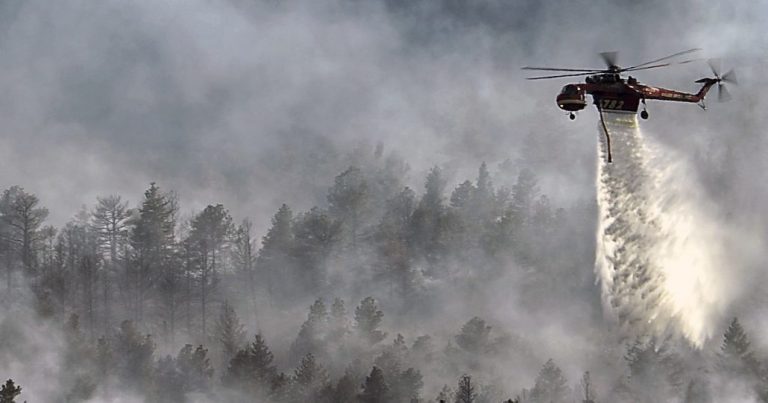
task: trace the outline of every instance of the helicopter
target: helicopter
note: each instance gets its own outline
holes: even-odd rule
[[[539,67],[523,67],[522,70],[548,71],[564,73],[553,75],[531,77],[527,80],[538,80],[585,76],[585,83],[566,84],[556,98],[557,106],[567,112],[571,120],[576,119],[576,112],[587,107],[586,94],[592,95],[593,101],[600,114],[600,119],[607,139],[607,159],[611,163],[610,137],[603,116],[603,112],[622,113],[636,113],[642,103],[641,119],[649,118],[645,100],[658,100],[695,103],[706,110],[704,99],[711,88],[717,83],[719,101],[727,101],[731,97],[723,83],[738,83],[733,69],[721,75],[715,61],[710,59],[708,63],[714,75],[712,78],[704,78],[694,81],[703,85],[696,94],[640,84],[633,76],[622,77],[622,73],[653,69],[670,66],[674,64],[668,60],[702,50],[697,47],[626,68],[617,65],[618,52],[603,52],[599,54],[608,68],[602,69],[582,69]],[[676,63],[682,65],[699,59],[693,59]]]

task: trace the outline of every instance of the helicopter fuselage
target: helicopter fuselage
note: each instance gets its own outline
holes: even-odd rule
[[[585,79],[585,83],[571,84],[565,85],[556,99],[557,105],[562,109],[569,112],[575,112],[583,109],[587,106],[586,98],[587,94],[591,95],[594,103],[599,110],[615,112],[636,113],[641,102],[645,104],[645,100],[660,100],[681,102],[698,103],[702,102],[707,92],[717,81],[713,79],[703,79],[696,82],[704,84],[699,92],[695,94],[682,92],[658,87],[654,87],[641,84],[631,76],[625,79],[615,72],[590,76]]]

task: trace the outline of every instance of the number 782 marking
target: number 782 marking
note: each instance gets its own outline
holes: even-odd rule
[[[600,101],[600,105],[601,109],[621,109],[623,106],[624,102],[623,100],[609,99],[601,99]]]

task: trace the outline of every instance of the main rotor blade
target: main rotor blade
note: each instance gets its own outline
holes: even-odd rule
[[[580,69],[560,68],[538,67],[530,67],[526,66],[521,68],[523,70],[528,70],[547,71],[551,71],[574,72],[589,72],[597,70],[595,69]]]
[[[617,66],[617,62],[618,52],[616,51],[610,51],[608,52],[601,52],[600,55],[603,60],[608,68],[610,68],[614,66]]]
[[[694,59],[689,59],[676,63],[679,64],[686,64],[699,61],[706,60],[703,58],[692,58]]]
[[[711,70],[716,77],[720,77],[720,72],[721,60],[719,59],[708,59],[707,62]]]
[[[735,71],[732,69],[722,75],[721,80],[724,82],[734,84],[738,84],[738,81],[736,77]]]
[[[532,77],[526,78],[529,80],[533,80],[550,79],[554,78],[571,77],[583,76],[601,73],[605,71],[600,70],[598,71],[586,72],[582,73],[566,74],[559,75],[545,76]]]
[[[663,67],[672,65],[670,64],[672,63],[663,63],[665,64],[660,64],[656,65],[641,67],[637,68],[633,68],[621,69],[620,72],[633,71],[637,71],[650,69]]]
[[[718,102],[726,102],[730,100],[732,98],[726,87],[722,83],[718,83]]]
[[[699,48],[694,48],[684,51],[680,52],[667,56],[640,64],[630,67],[627,69],[632,69],[656,63],[667,60],[676,57],[702,50]]]

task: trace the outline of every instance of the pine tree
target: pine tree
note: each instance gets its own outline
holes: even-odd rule
[[[241,347],[245,341],[246,333],[233,307],[226,300],[222,305],[221,312],[216,324],[216,335],[217,339],[221,344],[222,359],[227,363],[237,352]]]
[[[295,341],[291,346],[291,354],[295,359],[299,359],[304,356],[310,353],[319,354],[325,354],[326,338],[328,334],[329,315],[325,304],[322,298],[318,298],[310,307],[307,319],[302,325]]]
[[[235,232],[232,256],[236,270],[242,280],[243,291],[252,304],[251,308],[255,315],[258,308],[257,299],[257,289],[256,278],[257,274],[255,270],[257,261],[257,248],[252,233],[252,229],[253,225],[250,220],[244,219]]]
[[[214,370],[207,355],[208,351],[201,344],[193,350],[191,344],[186,344],[179,352],[176,358],[175,363],[185,392],[192,392],[194,391],[205,392],[209,390],[212,377],[214,373]]]
[[[123,266],[128,238],[128,219],[131,211],[127,207],[127,202],[123,202],[120,196],[111,195],[104,197],[97,197],[97,203],[91,214],[91,224],[95,232],[101,249],[106,258],[103,273],[101,277],[101,295],[103,307],[103,328],[105,332],[112,327],[112,314],[113,282],[117,280]]]
[[[723,370],[730,372],[737,373],[758,375],[758,369],[759,365],[751,350],[748,336],[739,322],[737,318],[734,318],[724,334],[719,355],[720,358],[719,367]]]
[[[144,320],[144,305],[147,299],[151,297],[153,288],[171,261],[175,240],[174,235],[177,207],[175,196],[168,193],[163,193],[155,183],[151,183],[150,188],[145,191],[144,199],[138,211],[138,217],[132,221],[130,240],[132,255],[129,271],[131,297],[135,319],[140,322]]]
[[[315,207],[298,217],[293,227],[295,243],[293,251],[293,255],[298,265],[300,278],[307,290],[313,291],[323,289],[327,284],[325,263],[331,252],[341,239],[342,231],[342,223],[335,220],[319,208]]]
[[[21,392],[22,388],[16,385],[12,379],[8,379],[5,383],[0,389],[0,403],[15,403],[15,399]]]
[[[595,403],[596,395],[594,389],[594,385],[593,385],[589,371],[585,371],[583,375],[581,382],[581,386],[584,394],[584,398],[582,403]]]
[[[335,298],[331,308],[331,318],[329,339],[338,342],[342,342],[349,332],[349,326],[345,304],[343,299]]]
[[[423,378],[419,370],[413,368],[409,368],[402,372],[395,378],[395,382],[393,382],[392,395],[395,396],[396,400],[406,402],[419,401],[421,390],[423,386]]]
[[[316,360],[313,354],[307,354],[301,361],[300,365],[295,369],[293,379],[293,389],[290,400],[298,403],[318,400],[321,391],[329,385],[329,378],[327,370],[321,365]]]
[[[364,224],[364,210],[369,197],[369,192],[367,183],[360,169],[356,167],[350,167],[335,178],[334,186],[330,188],[327,198],[329,205],[329,213],[343,224],[349,234],[350,243],[353,251],[357,250],[358,237],[361,225]]]
[[[411,189],[406,188],[393,198],[387,200],[384,214],[377,228],[375,238],[378,257],[375,272],[376,278],[387,282],[393,294],[398,293],[404,306],[410,306],[413,297],[417,290],[416,272],[413,267],[414,250],[410,241],[412,236],[411,229],[411,220],[415,207],[415,194]]]
[[[15,403],[16,396],[21,395],[21,386],[16,385],[13,381],[13,379],[8,379],[5,383],[0,390],[0,403]]]
[[[371,344],[375,344],[383,340],[386,336],[386,334],[378,329],[383,317],[383,312],[379,310],[375,300],[373,297],[366,297],[355,310],[355,316],[356,328],[360,336]]]
[[[452,390],[448,385],[444,385],[443,387],[438,394],[437,398],[435,400],[438,402],[445,403],[452,402],[454,397],[454,394]]]
[[[346,372],[338,381],[336,385],[333,389],[331,399],[328,399],[328,403],[353,403],[357,402],[357,397],[360,385],[353,376]]]
[[[492,327],[486,325],[486,322],[482,318],[474,317],[463,325],[461,331],[455,338],[457,345],[468,352],[477,354],[486,352],[490,343],[490,335]]]
[[[294,283],[294,277],[297,273],[293,256],[293,251],[295,247],[295,241],[293,231],[293,212],[287,205],[283,203],[271,220],[272,225],[262,240],[262,246],[258,253],[256,263],[257,271],[264,280],[270,300],[281,295],[275,292],[276,288],[280,290],[289,290],[288,285]]]
[[[438,167],[433,167],[427,176],[425,186],[426,190],[412,216],[411,223],[411,241],[416,251],[433,266],[437,264],[438,259],[445,250],[446,223],[445,208],[443,204],[443,195],[445,184],[441,171]]]
[[[454,395],[455,403],[474,403],[477,397],[476,388],[472,381],[471,376],[464,374],[466,375],[461,376],[459,380],[457,389]]]
[[[220,204],[208,206],[192,220],[190,236],[196,246],[199,259],[199,270],[200,298],[202,333],[204,339],[207,335],[207,308],[209,299],[218,282],[218,270],[223,251],[229,240],[233,230],[232,219],[228,211]]]
[[[638,400],[650,402],[659,400],[667,396],[681,392],[684,385],[682,378],[683,368],[676,355],[667,351],[664,345],[659,346],[654,341],[646,342],[637,341],[628,348],[625,357],[630,370],[629,386]]]
[[[244,349],[237,352],[231,360],[223,381],[227,385],[236,387],[242,390],[266,390],[271,386],[273,379],[277,374],[276,369],[273,365],[274,356],[267,346],[263,338],[260,334],[256,334],[254,342]]]
[[[149,394],[149,398],[153,401],[165,403],[183,402],[185,399],[184,380],[178,370],[175,360],[171,356],[167,356],[158,360],[153,376],[154,381],[152,389]]]
[[[40,238],[39,229],[48,215],[48,210],[39,206],[39,199],[33,194],[25,192],[21,186],[12,186],[4,191],[0,199],[0,220],[3,224],[4,232],[3,237],[6,244],[15,260],[19,259],[27,274],[33,274],[36,267],[35,245]],[[9,271],[7,275],[8,289],[11,285],[11,276],[12,264],[7,267]]]
[[[129,386],[139,389],[146,389],[150,382],[153,366],[153,356],[155,349],[154,343],[149,335],[142,336],[135,327],[132,321],[123,321],[120,326],[120,331],[115,335],[114,350],[114,355],[115,369],[118,376]]]
[[[471,206],[473,195],[475,193],[476,189],[472,183],[468,179],[459,185],[454,190],[450,198],[451,207],[461,210],[468,208]]]
[[[389,387],[386,382],[383,372],[379,368],[374,366],[370,374],[366,378],[363,387],[362,393],[358,396],[358,400],[362,403],[385,403],[389,402]]]
[[[479,232],[481,228],[491,222],[495,221],[498,209],[495,202],[495,192],[486,163],[484,161],[479,168],[474,190],[471,194],[471,211],[469,217],[475,225],[473,230]]]
[[[565,402],[569,394],[568,382],[562,374],[560,368],[556,366],[553,360],[549,359],[544,365],[537,376],[535,384],[531,392],[531,400],[535,403],[556,403]]]
[[[289,376],[282,372],[274,376],[270,384],[269,395],[271,401],[278,402],[289,402],[292,397],[293,389],[292,380]]]

